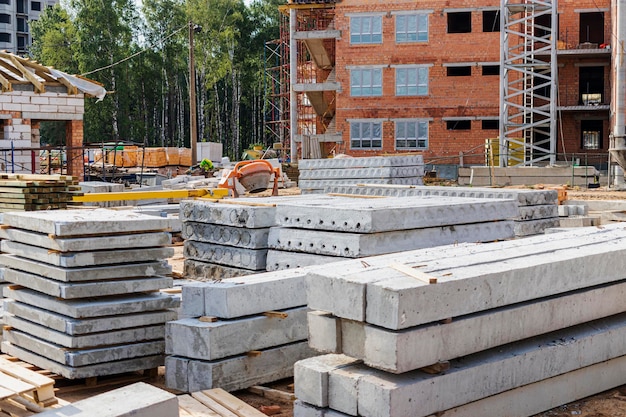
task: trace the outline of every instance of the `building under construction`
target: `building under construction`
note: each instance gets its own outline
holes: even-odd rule
[[[564,162],[585,163],[606,169],[610,148],[619,150],[624,134],[622,60],[623,30],[617,18],[623,5],[621,0],[564,0],[560,1],[528,0],[472,0],[453,8],[445,0],[429,0],[420,2],[343,0],[339,2],[292,0],[282,10],[280,38],[274,45],[279,64],[274,67],[273,114],[268,123],[293,159],[327,157],[341,153],[357,156],[418,152],[433,163],[457,165],[490,163],[501,166],[554,164]]]

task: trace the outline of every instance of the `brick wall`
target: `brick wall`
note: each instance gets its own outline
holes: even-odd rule
[[[459,153],[465,153],[464,163],[484,163],[482,148],[486,138],[498,137],[498,130],[482,130],[482,119],[499,117],[499,77],[495,75],[482,75],[483,64],[500,64],[500,32],[483,32],[483,10],[498,10],[501,2],[491,0],[457,1],[435,0],[415,2],[393,1],[383,2],[371,0],[344,0],[336,4],[335,28],[341,30],[342,36],[336,43],[336,78],[342,88],[337,94],[337,131],[343,132],[343,144],[325,147],[358,156],[397,152],[394,145],[394,118],[421,118],[429,120],[429,148],[423,152],[426,159],[437,157],[444,163],[459,163]],[[559,38],[568,46],[577,47],[580,12],[609,8],[610,0],[566,0],[559,3]],[[561,106],[578,104],[579,65],[609,64],[611,57],[604,55],[600,57],[585,57],[559,58],[559,86]],[[428,11],[429,42],[400,44],[395,42],[395,23],[398,13],[416,9]],[[399,65],[430,65],[428,79],[428,96],[399,97],[395,95],[395,67]],[[350,135],[350,119],[381,119],[383,126],[383,148],[374,150],[351,150],[349,145]],[[350,69],[358,66],[382,66],[383,88],[382,97],[350,97]],[[382,44],[368,45],[350,45],[350,17],[360,13],[382,14]],[[608,118],[608,111],[574,115],[565,114],[562,121],[566,152],[580,152],[580,117]],[[447,33],[449,11],[471,11],[472,33]],[[445,122],[451,118],[466,118],[471,120],[471,130],[448,130]],[[447,76],[447,67],[462,63],[470,66],[470,76]],[[603,21],[605,38],[610,39],[611,22],[608,10]],[[609,96],[610,66],[604,73],[607,104]],[[603,133],[608,136],[609,128],[607,124]],[[559,153],[563,148],[559,142]]]

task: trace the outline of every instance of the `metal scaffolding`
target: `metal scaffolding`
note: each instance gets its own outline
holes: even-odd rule
[[[556,163],[557,111],[557,61],[556,57],[557,27],[557,1],[535,0],[501,0],[500,12],[501,25],[500,108],[500,166],[551,164]]]

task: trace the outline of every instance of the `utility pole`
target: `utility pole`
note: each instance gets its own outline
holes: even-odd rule
[[[189,21],[189,76],[190,80],[189,89],[190,111],[190,133],[191,155],[191,166],[195,165],[197,162],[197,120],[196,97],[195,67],[194,56],[194,32],[200,28],[200,26],[194,25],[192,21]]]

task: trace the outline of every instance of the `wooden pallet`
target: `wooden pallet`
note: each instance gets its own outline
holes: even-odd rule
[[[266,417],[266,414],[263,413],[220,388],[216,388],[192,393],[178,396],[180,417],[196,417],[200,416],[219,417]]]
[[[55,396],[54,387],[54,379],[51,378],[35,371],[29,365],[19,361],[20,360],[3,354],[0,358],[0,416],[6,415],[17,416],[29,416],[42,411],[46,408],[58,404],[58,400]]]

